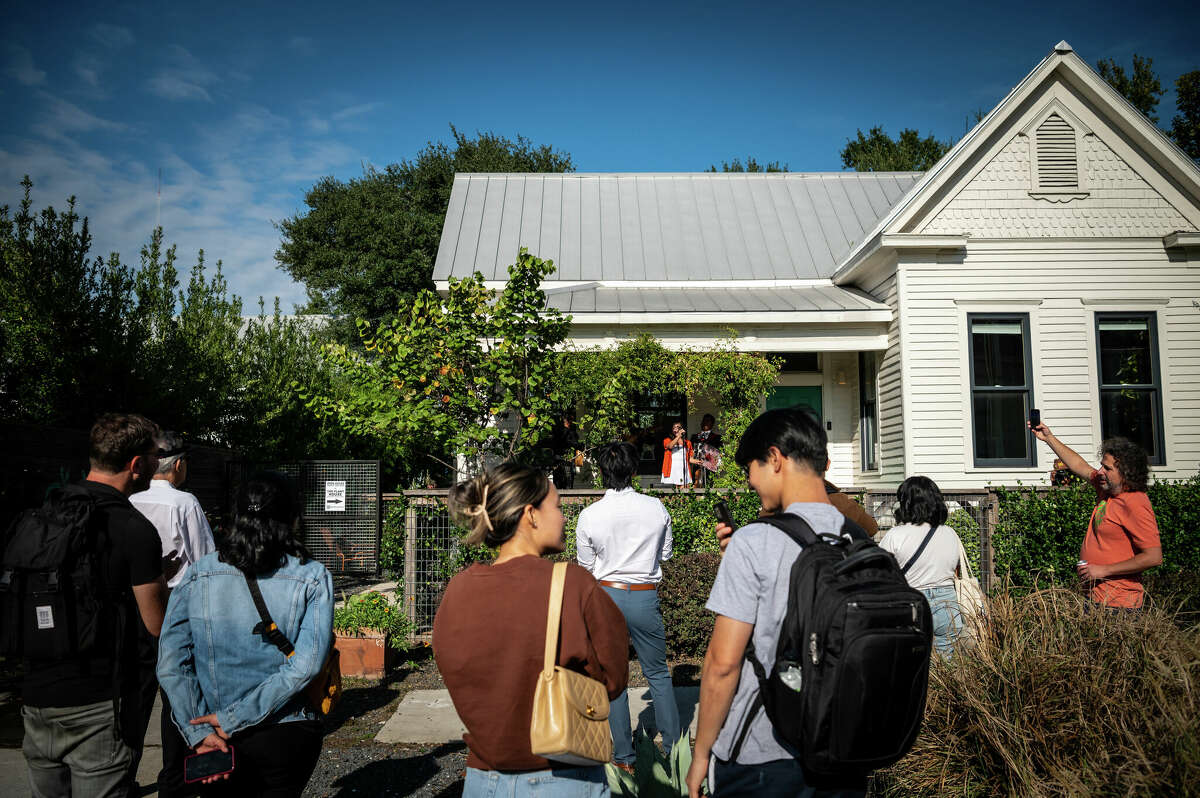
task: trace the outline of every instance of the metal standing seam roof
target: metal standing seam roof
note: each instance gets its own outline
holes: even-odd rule
[[[674,173],[456,174],[433,275],[435,282],[480,272],[486,280],[503,281],[521,246],[556,265],[553,281],[676,281],[825,279],[832,276],[844,258],[914,185],[921,173]]]

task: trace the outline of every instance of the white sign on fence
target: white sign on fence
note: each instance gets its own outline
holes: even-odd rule
[[[325,512],[344,512],[346,499],[346,481],[325,481]]]

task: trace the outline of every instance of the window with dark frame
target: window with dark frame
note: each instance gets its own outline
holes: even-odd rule
[[[1095,314],[1099,382],[1101,433],[1103,438],[1124,437],[1142,446],[1154,466],[1165,464],[1162,419],[1161,384],[1158,356],[1156,316],[1154,312],[1128,313],[1099,313]]]
[[[877,371],[878,355],[874,352],[860,352],[858,356],[859,374],[861,461],[863,471],[874,471],[879,469],[877,451],[878,447],[877,380]]]
[[[1032,373],[1028,314],[968,314],[968,325],[974,466],[979,467],[1031,467],[1037,465],[1034,438],[1026,425],[1029,410],[1033,405]]]

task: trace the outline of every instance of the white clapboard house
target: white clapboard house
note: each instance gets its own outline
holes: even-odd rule
[[[551,305],[571,315],[574,344],[608,346],[632,334],[648,331],[669,347],[704,347],[736,330],[736,347],[782,356],[785,368],[765,407],[807,404],[823,417],[831,441],[832,481],[845,485],[888,490],[908,475],[926,474],[948,489],[1046,481],[1054,456],[1024,430],[1027,410],[1035,406],[1060,438],[1090,457],[1103,437],[1122,434],[1146,445],[1159,478],[1191,476],[1200,464],[1200,169],[1105,82],[1064,41],[930,171],[922,173],[646,174],[456,174],[434,275],[439,285],[477,271],[499,287],[520,246],[555,262],[557,271],[545,285]],[[686,411],[666,384],[661,395],[645,397],[640,423],[660,427]],[[704,406],[687,416],[689,432],[697,430]],[[654,473],[660,453],[646,452],[646,473]]]

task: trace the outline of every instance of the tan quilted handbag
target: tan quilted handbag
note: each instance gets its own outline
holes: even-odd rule
[[[964,622],[963,633],[969,635],[977,631],[976,626],[982,621],[985,614],[986,602],[986,597],[977,578],[973,576],[965,550],[960,538],[958,541],[960,558],[959,565],[954,575],[954,585],[960,612]]]
[[[548,609],[543,671],[539,674],[534,696],[530,733],[532,754],[570,765],[583,766],[609,763],[612,756],[612,740],[608,722],[609,702],[605,686],[600,682],[578,673],[555,665],[567,562],[554,564]]]

